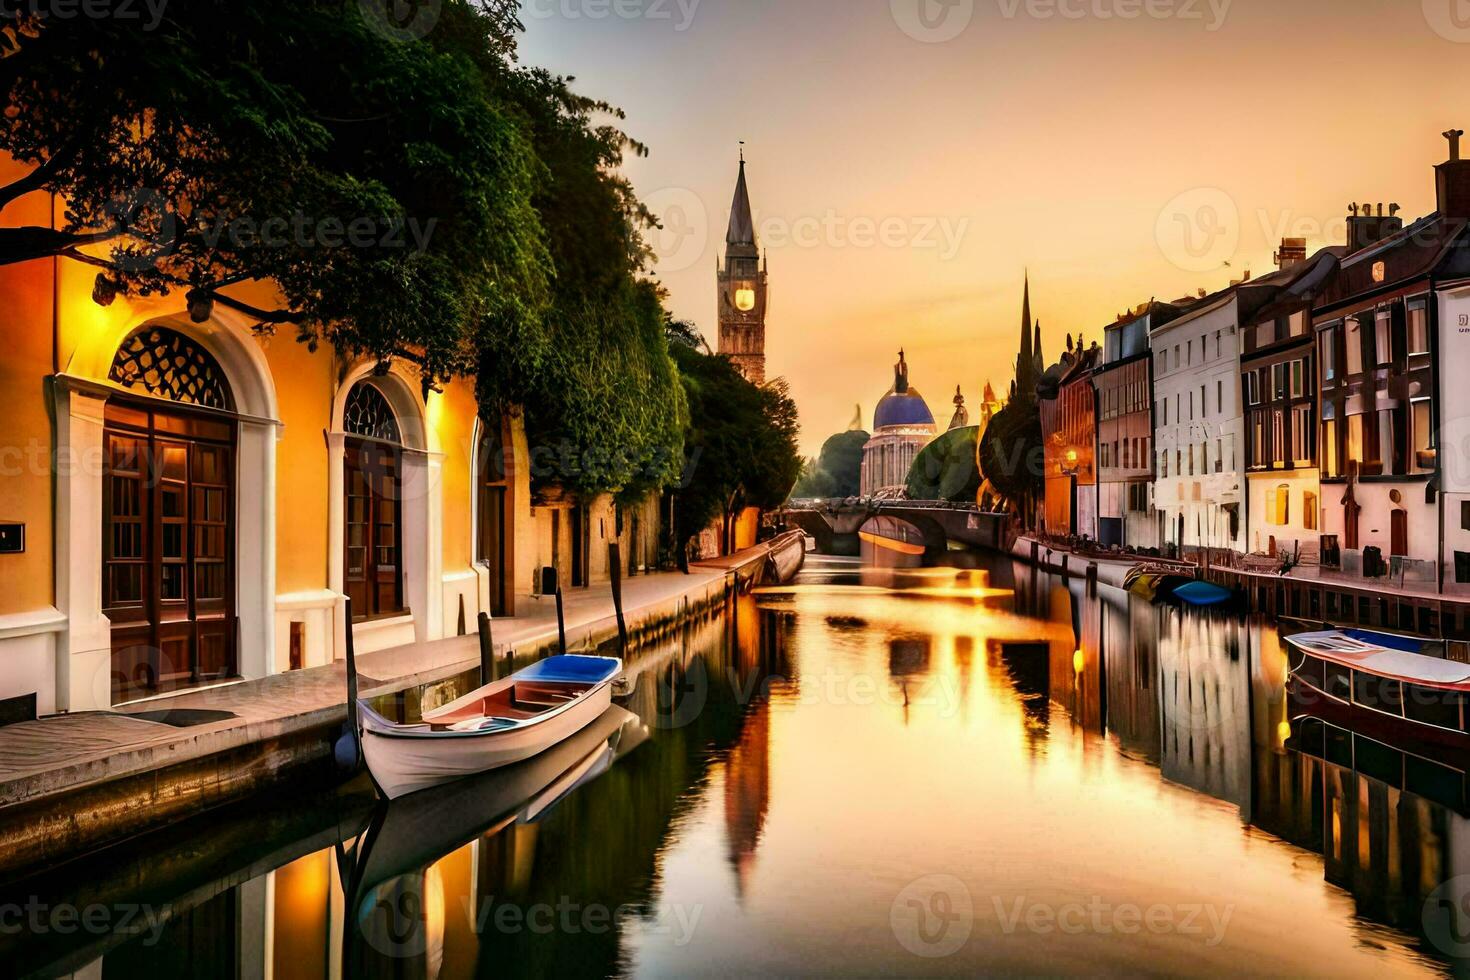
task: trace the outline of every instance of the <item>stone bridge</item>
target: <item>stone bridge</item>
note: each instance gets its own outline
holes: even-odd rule
[[[781,513],[787,523],[800,528],[816,539],[818,553],[857,555],[860,551],[859,533],[873,518],[884,517],[901,521],[911,526],[923,537],[926,560],[938,559],[955,544],[974,549],[991,548],[1004,551],[1007,547],[1006,534],[1008,515],[982,511],[977,507],[934,502],[893,500],[849,499],[792,501]]]

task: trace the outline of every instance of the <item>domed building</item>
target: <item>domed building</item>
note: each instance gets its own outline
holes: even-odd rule
[[[929,407],[918,390],[910,386],[905,355],[901,349],[895,369],[894,385],[878,404],[874,416],[873,436],[864,447],[861,480],[862,496],[871,496],[901,491],[906,485],[909,472],[916,457],[938,435],[938,427]]]

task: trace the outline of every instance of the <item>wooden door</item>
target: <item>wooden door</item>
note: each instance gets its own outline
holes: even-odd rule
[[[575,505],[570,512],[571,530],[572,587],[584,587],[588,585],[587,562],[587,524],[586,513],[582,505]]]
[[[507,594],[510,577],[507,565],[506,531],[507,525],[507,488],[502,485],[481,484],[479,505],[479,559],[487,570],[491,616],[502,617],[508,614]]]
[[[344,590],[352,601],[355,621],[365,621],[403,614],[401,514],[401,456],[398,447],[382,442],[348,439],[345,446],[344,459],[345,524],[344,533]]]
[[[108,405],[104,435],[103,605],[112,625],[113,703],[238,675],[234,577],[234,423],[119,401]]]
[[[1392,512],[1391,522],[1391,548],[1390,557],[1405,557],[1409,555],[1408,529],[1408,515],[1406,510],[1397,509]]]

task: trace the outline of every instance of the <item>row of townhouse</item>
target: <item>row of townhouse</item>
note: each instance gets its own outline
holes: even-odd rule
[[[1353,206],[1345,242],[1308,257],[1304,239],[1284,239],[1273,273],[1239,281],[1212,295],[1145,304],[1104,329],[1104,343],[1084,349],[1080,342],[1044,375],[1038,390],[1047,462],[1042,527],[1050,533],[1090,538],[1103,545],[1190,555],[1263,554],[1318,563],[1332,575],[1393,580],[1421,591],[1470,595],[1470,386],[1456,383],[1470,356],[1470,162],[1460,158],[1459,131],[1451,131],[1449,159],[1436,167],[1437,211],[1407,226],[1394,208]]]

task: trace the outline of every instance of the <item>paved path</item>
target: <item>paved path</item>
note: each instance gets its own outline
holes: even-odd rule
[[[1210,570],[1264,583],[1291,581],[1373,595],[1390,595],[1401,598],[1438,602],[1467,602],[1468,596],[1436,592],[1432,586],[1400,585],[1385,578],[1376,580],[1353,578],[1315,566],[1297,566],[1284,576],[1278,570],[1225,567]],[[1098,565],[1100,582],[1121,588],[1126,574],[1139,564],[1164,564],[1160,559],[1121,556],[1117,557],[1103,557],[1074,554],[1064,546],[1023,535],[1018,538],[1012,549],[1013,556],[1030,562],[1032,542],[1039,544],[1039,556],[1043,565],[1050,570],[1060,571],[1063,555],[1069,558],[1067,572],[1072,575],[1083,576],[1090,564]],[[1197,567],[1188,563],[1168,562],[1187,570]]]
[[[0,808],[153,770],[345,721],[345,666],[340,663],[216,687],[129,706],[125,713],[93,712],[49,717],[0,729]],[[689,575],[673,572],[633,577],[623,582],[624,607],[630,630],[674,620],[690,605],[722,595],[729,574],[765,560],[769,546],[763,545],[708,566],[695,565]],[[363,695],[391,693],[450,678],[479,667],[478,637],[471,635],[363,654],[358,657]],[[556,642],[555,599],[520,598],[521,615],[492,624],[496,653],[512,649],[523,654]],[[565,595],[568,649],[584,649],[615,635],[615,617],[609,585]],[[184,727],[157,721],[160,716],[186,722],[204,721]],[[215,720],[192,712],[221,712]]]

